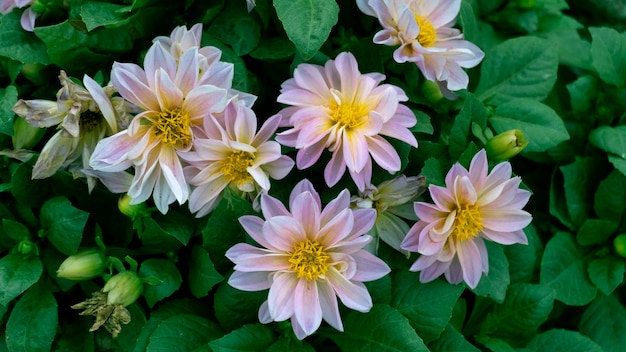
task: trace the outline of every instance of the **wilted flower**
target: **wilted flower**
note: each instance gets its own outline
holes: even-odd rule
[[[458,29],[452,28],[461,6],[461,0],[356,0],[360,10],[366,14],[377,18],[384,29],[374,36],[374,43],[400,47],[393,54],[395,60],[400,63],[407,62],[414,62],[419,68],[427,80],[438,82],[443,92],[447,97],[454,96],[448,91],[453,91],[468,88],[469,78],[462,68],[470,68],[479,64],[485,55],[475,44],[463,39],[463,35]]]
[[[409,230],[409,226],[402,218],[416,220],[412,207],[412,201],[424,192],[425,188],[425,178],[421,176],[406,177],[405,175],[401,175],[393,179],[385,181],[377,186],[370,185],[357,196],[353,196],[351,200],[353,207],[360,208],[373,208],[377,211],[375,224],[367,234],[372,236],[373,240],[368,246],[371,252],[376,253],[378,248],[378,239],[382,240],[393,248],[399,251],[406,252],[401,249],[400,245]]]
[[[282,125],[294,127],[277,135],[276,140],[281,143],[298,149],[296,162],[299,169],[308,168],[318,160],[323,150],[327,148],[332,152],[332,156],[324,171],[324,178],[329,186],[335,185],[347,169],[358,188],[362,190],[370,183],[372,171],[372,158],[381,167],[391,173],[397,172],[401,166],[400,157],[392,145],[381,136],[396,138],[417,148],[417,141],[409,130],[416,122],[415,116],[410,109],[399,102],[409,100],[399,87],[387,84],[379,85],[385,77],[378,73],[361,74],[358,69],[357,62],[351,53],[340,53],[335,60],[330,60],[323,66],[308,64],[300,64],[293,73],[295,77],[284,82],[277,102],[293,105],[280,111],[283,116]]]
[[[0,14],[5,15],[11,12],[15,8],[20,8],[29,7],[22,13],[21,20],[21,25],[24,30],[31,32],[33,31],[36,18],[40,15],[34,11],[30,6],[36,1],[32,0],[0,0]]]
[[[43,148],[32,172],[32,179],[40,179],[52,176],[57,170],[68,167],[75,177],[87,177],[90,192],[95,187],[97,174],[90,173],[89,159],[99,141],[105,137],[117,132],[132,109],[128,103],[120,102],[121,98],[112,96],[115,91],[113,87],[109,85],[103,88],[87,75],[83,78],[84,88],[70,80],[62,70],[59,77],[63,87],[57,92],[57,101],[39,100],[19,100],[13,108],[14,113],[26,119],[32,126],[43,128],[57,125],[59,130],[46,144]],[[118,175],[121,183],[125,179],[125,175]]]
[[[200,217],[210,212],[218,203],[225,188],[229,187],[239,195],[255,199],[258,193],[270,189],[270,178],[281,179],[285,177],[295,164],[289,157],[281,155],[281,146],[276,142],[267,140],[276,132],[281,116],[276,115],[267,120],[257,134],[257,119],[253,111],[244,105],[230,102],[221,118],[223,126],[216,119],[205,119],[203,131],[207,137],[194,139],[192,152],[181,153],[181,157],[190,164],[184,168],[185,175],[190,184],[195,186],[190,196],[189,203],[190,210]]]
[[[122,171],[134,165],[135,174],[127,194],[132,198],[131,204],[143,203],[152,195],[157,208],[163,213],[167,212],[169,205],[176,200],[181,204],[187,201],[189,194],[189,187],[183,175],[183,167],[178,153],[190,151],[194,135],[193,128],[200,128],[211,113],[223,111],[227,102],[227,90],[211,85],[198,85],[199,65],[198,47],[192,47],[183,53],[178,62],[157,40],[147,52],[144,62],[145,70],[135,64],[115,62],[111,74],[113,84],[122,96],[143,110],[131,122],[128,129],[101,141],[92,155],[90,163],[94,169],[109,172]]]
[[[278,200],[264,193],[261,197],[261,207],[266,221],[254,216],[242,216],[239,221],[246,231],[262,248],[243,243],[237,244],[227,251],[226,256],[235,263],[234,271],[229,280],[230,285],[243,291],[255,291],[269,289],[268,300],[260,307],[259,318],[262,323],[290,319],[297,338],[301,339],[315,332],[323,319],[336,329],[344,331],[337,303],[337,295],[346,307],[362,312],[368,312],[372,306],[372,300],[363,282],[375,280],[387,274],[391,270],[384,262],[362,248],[372,239],[365,234],[374,224],[375,213],[373,209],[350,209],[350,195],[345,189],[323,209],[320,198],[307,179],[296,185],[290,196],[289,210]]]
[[[429,191],[435,204],[416,202],[413,209],[420,220],[410,230],[401,245],[403,249],[422,254],[409,270],[420,271],[420,281],[428,283],[444,273],[449,282],[457,284],[464,280],[470,288],[475,288],[483,274],[488,272],[488,256],[484,239],[502,244],[527,243],[527,239],[522,229],[532,221],[531,215],[522,209],[529,200],[530,192],[518,188],[521,182],[521,177],[511,177],[511,165],[507,162],[500,163],[489,174],[485,150],[481,150],[472,160],[468,171],[458,163],[453,166],[445,178],[446,188],[430,184]]]
[[[124,271],[110,278],[103,289],[92,294],[92,297],[83,302],[74,305],[70,308],[77,309],[85,309],[79,315],[92,315],[96,317],[95,322],[89,331],[94,331],[103,326],[111,333],[114,338],[121,332],[121,324],[128,324],[131,320],[131,316],[129,311],[125,307],[135,302],[143,291],[143,283],[136,273],[129,271]]]
[[[518,154],[520,152],[530,143],[525,139],[522,131],[517,129],[513,129],[501,133],[488,140],[485,147],[488,157],[494,160],[499,161],[507,160]]]
[[[99,250],[95,248],[87,249],[70,256],[63,261],[57,271],[57,276],[66,279],[79,281],[80,280],[88,280],[94,278],[103,274],[105,267],[105,259],[103,253]]]

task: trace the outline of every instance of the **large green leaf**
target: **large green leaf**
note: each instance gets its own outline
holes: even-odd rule
[[[227,10],[222,12],[211,24],[208,30],[211,34],[223,42],[231,46],[238,56],[246,55],[256,48],[259,42],[261,33],[261,25],[258,19],[254,16],[248,14],[243,6],[230,6]]]
[[[333,330],[320,331],[319,334],[329,337],[345,352],[358,351],[374,351],[385,352],[410,351],[415,352],[424,351],[428,351],[421,338],[416,333],[411,326],[408,320],[399,312],[390,306],[389,305],[376,305],[366,314],[361,313],[354,311],[350,312],[344,322],[344,333]]]
[[[609,295],[623,282],[626,269],[624,260],[611,256],[604,257],[595,259],[590,262],[588,268],[588,273],[591,280],[604,294]]]
[[[579,328],[581,333],[589,337],[599,344],[605,352],[619,352],[623,350],[626,345],[626,310],[620,301],[614,296],[607,296],[599,295],[586,309],[579,322]]]
[[[9,254],[0,259],[0,305],[7,306],[11,301],[38,281],[43,271],[43,266],[39,257],[33,256],[24,258],[21,254]]]
[[[41,209],[40,214],[41,227],[46,231],[47,237],[58,250],[64,254],[69,255],[75,254],[81,242],[84,228],[88,220],[89,214],[79,209],[75,208],[67,198],[63,197],[56,197],[50,199],[44,203]]]
[[[556,80],[559,60],[558,53],[553,48],[549,41],[535,37],[518,37],[504,41],[488,52],[482,64],[481,77],[476,93],[479,99],[490,104],[499,105],[515,98],[529,98],[537,100],[543,100],[551,90]]]
[[[12,109],[18,99],[18,93],[16,87],[12,85],[8,85],[4,91],[5,92],[1,92],[0,105],[0,133],[2,133],[9,136],[13,136],[14,132],[13,123],[15,115]]]
[[[524,283],[510,284],[505,301],[501,305],[496,305],[492,312],[489,313],[485,322],[482,327],[483,331],[489,335],[502,338],[509,342],[518,344],[524,340],[534,335],[537,329],[542,323],[546,321],[553,307],[555,293],[550,287]]]
[[[42,284],[34,286],[25,293],[15,306],[7,322],[6,329],[6,341],[9,351],[27,351],[31,352],[46,351],[50,351],[52,343],[57,331],[58,321],[57,303],[49,289]]]
[[[512,283],[519,282],[530,282],[534,276],[535,266],[537,263],[538,254],[534,245],[541,242],[532,223],[531,225],[524,229],[526,235],[528,240],[528,244],[514,244],[503,248],[509,264],[509,270],[510,280]]]
[[[626,34],[617,32],[615,29],[605,27],[597,28],[589,28],[592,38],[591,49],[592,63],[602,80],[607,83],[612,84],[619,87],[623,87],[626,79]]]
[[[612,220],[596,219],[586,219],[577,233],[577,241],[579,244],[584,246],[603,243],[615,233],[618,228],[618,223]]]
[[[481,127],[486,128],[487,110],[483,104],[472,94],[468,94],[463,107],[456,118],[450,131],[449,144],[449,151],[450,155],[453,160],[457,159],[466,148],[469,142],[472,121],[476,123]]]
[[[508,261],[501,246],[495,243],[486,241],[489,258],[489,272],[483,275],[478,285],[472,291],[477,295],[491,298],[501,304],[505,298],[508,286],[510,282],[509,269]]]
[[[570,218],[576,227],[582,226],[586,219],[592,215],[593,194],[595,186],[600,182],[600,178],[602,174],[597,171],[602,169],[602,164],[600,158],[588,157],[577,157],[573,163],[559,167],[564,177],[564,187],[566,203]]]
[[[205,345],[209,342],[224,335],[218,325],[207,319],[193,315],[187,314],[182,314],[167,318],[161,322],[151,335],[145,352],[180,352],[191,351]]]
[[[598,127],[589,134],[589,140],[591,144],[609,153],[612,153],[622,158],[626,158],[626,126],[622,126],[613,127],[607,126]]]
[[[221,326],[223,326],[228,329],[236,329],[248,323],[253,323],[258,322],[258,311],[260,306],[267,298],[267,291],[249,292],[236,289],[225,282],[221,282],[218,286],[214,296],[214,305],[215,315]]]
[[[273,2],[278,16],[289,38],[295,45],[305,61],[312,58],[329,36],[331,30],[338,20],[339,8],[335,0],[274,0]]]
[[[626,199],[626,176],[618,171],[614,169],[607,178],[600,182],[594,197],[594,211],[599,218],[613,221],[619,223],[623,217],[626,210],[626,204],[623,199]]]
[[[428,345],[430,351],[435,352],[445,352],[449,351],[466,352],[479,352],[480,350],[467,341],[463,335],[459,332],[452,326],[449,324],[441,335],[439,339]]]
[[[539,352],[552,352],[557,351],[580,352],[603,352],[602,348],[596,343],[587,337],[578,332],[559,329],[553,329],[536,336],[528,345],[527,347],[530,351]]]
[[[588,304],[596,295],[597,289],[591,282],[587,274],[586,265],[583,261],[583,253],[576,243],[572,235],[564,232],[559,232],[547,243],[541,264],[540,281],[541,284],[554,289],[556,293],[556,299],[566,304],[579,306]]]
[[[523,152],[542,152],[570,138],[564,123],[554,110],[548,106],[534,100],[528,99],[513,99],[499,106],[496,110],[495,115],[488,120],[498,134],[508,130],[515,129],[521,130],[524,134],[529,143]]]
[[[194,246],[189,263],[189,285],[191,292],[194,296],[199,298],[207,295],[213,286],[224,280],[223,276],[216,271],[207,251],[200,246]]]
[[[421,283],[419,280],[419,273],[414,273],[406,271],[398,271],[392,277],[392,298],[390,305],[395,308],[406,317],[408,318],[411,325],[423,340],[427,342],[437,339],[448,324],[450,320],[454,306],[464,289],[464,285],[451,285],[443,281],[438,279],[428,283]]]
[[[50,64],[50,59],[46,51],[46,46],[35,36],[30,33],[23,30],[20,23],[20,11],[12,11],[0,18],[0,44],[0,55],[22,63],[39,63],[45,65]]]
[[[176,267],[171,261],[163,259],[149,259],[141,263],[139,272],[139,276],[143,278],[152,276],[161,280],[161,283],[157,285],[151,285],[145,284],[143,293],[149,306],[153,307],[155,303],[169,296],[173,293],[178,290],[182,282],[182,278],[180,273]]]
[[[131,6],[113,4],[99,1],[90,1],[81,6],[80,14],[86,26],[88,31],[90,31],[98,27],[105,26],[110,26],[121,25],[126,21],[128,14],[131,10]]]
[[[274,341],[275,338],[273,332],[265,325],[256,324],[254,325],[246,325],[239,329],[235,330],[228,334],[218,339],[209,342],[209,345],[214,352],[243,352],[247,351],[251,352],[263,350],[267,349]]]

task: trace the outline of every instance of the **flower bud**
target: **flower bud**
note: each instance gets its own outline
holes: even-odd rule
[[[76,254],[70,256],[62,262],[57,272],[58,277],[77,281],[84,280],[88,280],[101,275],[104,271],[105,267],[105,259],[103,253],[97,249],[93,248],[81,251]]]
[[[488,140],[485,147],[488,157],[493,160],[500,161],[507,160],[516,155],[528,145],[528,141],[524,137],[524,133],[520,130],[514,129],[503,132]]]
[[[614,247],[617,254],[621,256],[626,258],[626,234],[621,234],[617,236],[616,236],[614,240]]]
[[[125,215],[129,217],[134,220],[139,216],[143,215],[146,209],[145,203],[134,204],[130,204],[132,200],[132,198],[126,194],[118,200],[118,209]]]
[[[17,118],[14,122],[14,134],[12,137],[12,141],[14,149],[32,149],[41,139],[45,133],[46,129],[35,127],[28,123],[25,119],[21,118]]]
[[[427,99],[429,101],[433,103],[435,103],[443,99],[444,97],[443,92],[442,94],[441,89],[437,83],[432,81],[427,80],[421,85],[421,90],[424,95]]]
[[[32,253],[37,254],[38,250],[37,245],[28,239],[26,239],[28,238],[24,239],[18,243],[17,249],[20,254],[27,255]]]
[[[108,293],[107,298],[107,304],[110,305],[120,304],[126,307],[136,301],[143,291],[143,283],[134,271],[124,271],[110,278],[107,282],[102,290],[103,292]]]

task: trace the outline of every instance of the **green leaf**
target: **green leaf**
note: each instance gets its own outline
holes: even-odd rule
[[[570,138],[564,123],[554,110],[548,106],[536,101],[528,99],[513,99],[499,106],[496,110],[495,115],[488,120],[498,134],[511,129],[518,129],[522,131],[529,143],[522,153],[527,152],[542,152]]]
[[[475,339],[486,347],[490,350],[494,352],[516,352],[516,349],[515,349],[505,341],[501,339],[497,338],[492,338],[485,335],[475,335]],[[519,349],[517,352],[521,352]]]
[[[428,345],[430,351],[435,352],[445,352],[449,351],[464,352],[479,352],[480,350],[467,341],[463,335],[459,332],[451,325],[447,325],[445,329],[441,335],[439,339]]]
[[[142,262],[139,271],[139,276],[143,278],[153,276],[161,280],[160,285],[144,285],[144,289],[143,294],[149,306],[153,307],[155,303],[169,296],[179,288],[182,282],[182,278],[180,273],[176,267],[171,261],[163,259],[149,259],[143,262]]]
[[[214,36],[223,42],[231,46],[236,54],[240,56],[246,55],[256,48],[260,40],[261,26],[256,17],[248,14],[243,6],[232,6],[215,18],[208,30]]]
[[[43,284],[34,286],[25,293],[15,306],[7,322],[6,329],[6,341],[9,351],[27,351],[31,352],[44,351],[50,351],[52,346],[52,342],[56,334],[58,323],[57,303],[52,294]]]
[[[502,246],[492,242],[484,241],[488,251],[489,270],[488,274],[484,274],[476,288],[471,290],[477,295],[494,299],[497,303],[502,303],[505,298],[508,286],[510,282],[509,271],[509,265],[503,250]]]
[[[569,229],[573,230],[574,226],[570,218],[565,199],[565,191],[563,186],[564,182],[562,173],[558,169],[554,169],[550,181],[550,187],[549,210],[550,214],[556,218]]]
[[[189,284],[191,292],[195,297],[200,298],[206,296],[215,285],[224,280],[223,276],[216,271],[207,251],[200,246],[194,246],[191,257],[189,261]]]
[[[626,36],[622,33],[617,32],[615,29],[603,27],[602,28],[593,27],[589,28],[592,38],[591,49],[592,63],[602,80],[607,83],[612,84],[620,88],[624,86],[626,75]]]
[[[416,125],[409,129],[413,132],[423,133],[431,135],[434,133],[434,129],[432,125],[430,116],[423,112],[419,110],[412,110],[415,115],[417,120]]]
[[[16,87],[12,85],[6,87],[0,99],[0,133],[2,133],[9,136],[13,136],[14,132],[13,123],[15,114],[12,109],[16,103],[18,99],[18,93]]]
[[[626,204],[623,199],[626,199],[626,176],[616,170],[613,170],[606,179],[600,182],[594,198],[594,210],[598,217],[602,219],[610,220],[620,223],[626,209]]]
[[[15,241],[15,242],[19,242],[29,237],[29,231],[27,227],[23,224],[19,222],[13,220],[7,219],[2,219],[2,223],[1,230],[0,234],[4,233],[8,237]]]
[[[252,352],[256,351],[265,350],[274,342],[274,333],[265,325],[256,324],[254,325],[246,325],[239,329],[235,330],[228,334],[218,339],[209,342],[209,345],[214,352],[243,352],[248,351]]]
[[[446,327],[452,315],[452,311],[457,300],[460,296],[464,289],[464,285],[451,285],[439,279],[428,283],[421,283],[419,279],[419,273],[415,273],[406,271],[398,271],[392,277],[392,298],[390,305],[407,318],[411,325],[422,339],[427,342],[437,339]]]
[[[558,329],[552,329],[536,336],[527,346],[531,351],[540,352],[568,351],[569,352],[603,352],[602,348],[596,343],[587,337],[577,332],[573,331]]]
[[[607,126],[598,127],[589,134],[589,140],[591,144],[605,151],[616,155],[622,158],[626,158],[626,126],[622,126],[613,127]]]
[[[333,26],[337,23],[338,19],[339,8],[337,4],[334,0],[274,0],[273,3],[277,14],[290,40],[294,43],[304,60],[308,60],[314,56],[328,37]]]
[[[215,315],[221,326],[227,329],[232,330],[240,327],[247,323],[254,323],[258,322],[258,311],[260,306],[267,298],[267,291],[248,292],[235,289],[226,282],[222,282],[218,286],[214,296],[214,305]]]
[[[56,197],[50,199],[44,203],[41,209],[40,214],[41,227],[47,231],[47,237],[58,250],[64,254],[69,255],[75,254],[81,242],[84,228],[88,219],[89,214],[79,209],[75,208],[67,198],[63,197]]]
[[[225,253],[229,248],[238,243],[245,241],[245,232],[239,223],[238,218],[244,215],[251,215],[256,214],[249,202],[241,198],[232,192],[227,191],[222,199],[210,215],[205,228],[202,232],[203,240],[203,246],[208,252],[217,268],[224,268],[220,272],[224,273],[231,269],[233,264],[225,257]]]
[[[51,62],[46,51],[46,46],[35,36],[31,33],[24,31],[21,26],[20,21],[21,16],[19,11],[13,11],[1,17],[0,28],[0,55],[22,63],[39,63],[47,66]]]
[[[143,327],[136,339],[136,343],[134,348],[134,352],[141,352],[145,351],[150,341],[150,337],[156,329],[160,326],[162,322],[168,318],[180,315],[200,315],[208,308],[196,301],[186,299],[184,300],[171,300],[166,302],[157,309],[151,312],[149,320]]]
[[[547,242],[541,264],[540,279],[541,284],[554,289],[556,293],[556,299],[568,305],[582,306],[588,304],[596,295],[597,290],[588,277],[586,269],[582,259],[583,254],[581,250],[577,245],[572,235],[565,232],[560,232]]]
[[[581,245],[585,246],[604,243],[609,238],[616,232],[619,224],[616,222],[611,220],[595,219],[586,219],[580,228],[577,234],[577,242]]]
[[[143,218],[142,221],[145,226],[145,230],[140,233],[140,237],[145,248],[149,248],[154,251],[157,250],[161,252],[167,252],[179,249],[182,245],[180,241],[178,240],[168,232],[163,229],[158,222],[151,218]],[[157,217],[160,221],[163,218],[157,215]]]
[[[533,225],[532,224],[524,229],[524,231],[528,240],[528,244],[514,244],[503,248],[509,264],[509,270],[510,280],[512,283],[519,282],[530,282],[533,278],[538,255],[535,249],[535,244],[541,242]]]
[[[442,167],[438,159],[434,157],[431,157],[425,161],[424,166],[420,174],[426,177],[426,184],[428,185],[432,184],[441,186],[445,184],[445,180],[443,172]]]
[[[480,35],[476,16],[473,8],[471,3],[467,1],[461,3],[461,8],[459,14],[459,18],[465,40],[475,43],[479,36]]]
[[[612,256],[606,256],[608,257],[599,258],[592,260],[589,264],[588,269],[588,273],[591,280],[604,294],[609,295],[623,282],[626,269],[626,263],[621,259],[616,258]]]
[[[138,304],[131,304],[125,308],[127,308],[132,318],[130,323],[123,326],[121,333],[116,337],[117,344],[121,347],[123,351],[132,351],[135,347],[137,343],[137,338],[142,330],[146,323],[146,317],[142,309]],[[83,329],[82,335],[85,334]]]
[[[315,352],[315,349],[309,344],[305,341],[303,341],[283,336],[280,336],[278,340],[267,349],[266,352]]]
[[[7,306],[11,301],[38,281],[43,271],[43,266],[39,257],[33,256],[24,258],[23,256],[16,254],[9,254],[0,259],[0,305]]]
[[[23,163],[14,170],[11,179],[11,193],[13,197],[27,206],[32,208],[41,206],[49,197],[50,184],[49,180],[32,179],[32,169],[35,159],[36,158],[32,158],[27,162]]]
[[[386,305],[374,305],[370,312],[365,314],[354,311],[350,312],[344,322],[344,333],[333,330],[318,331],[320,335],[326,336],[333,340],[344,352],[359,351],[372,351],[385,352],[410,351],[415,352],[424,351],[428,351],[421,338],[416,333],[411,326],[408,320],[399,312],[393,308]]]
[[[498,45],[488,52],[482,64],[481,77],[476,93],[479,99],[493,105],[499,105],[507,102],[515,98],[528,98],[536,100],[544,100],[551,91],[557,77],[558,61],[558,54],[549,41],[535,37],[517,37],[506,41]]]
[[[80,11],[80,15],[84,22],[88,31],[91,31],[98,27],[124,24],[128,16],[128,14],[131,10],[130,6],[114,4],[96,1],[90,1],[81,6]]]
[[[472,94],[468,94],[463,107],[455,119],[450,132],[449,145],[449,152],[452,159],[456,161],[468,145],[471,134],[471,123],[475,122],[483,128],[486,127],[487,114],[487,110],[483,104]]]
[[[624,346],[626,346],[626,309],[615,296],[607,296],[599,295],[586,309],[579,321],[579,328],[581,333],[587,336],[600,345],[605,352],[618,352],[623,351]]]
[[[608,159],[611,164],[613,164],[614,168],[616,169],[624,175],[626,175],[626,158],[622,158],[611,154],[608,154]]]
[[[175,238],[184,245],[187,245],[194,232],[194,222],[189,221],[187,217],[179,212],[173,210],[168,212],[166,216],[159,214],[155,216],[155,219],[163,230],[169,235]]]
[[[278,37],[274,38],[263,38],[255,49],[250,52],[250,56],[256,59],[269,62],[285,60],[293,56],[296,50],[292,42],[288,40]]]
[[[213,340],[224,335],[218,325],[207,319],[188,314],[181,314],[163,320],[150,336],[146,352],[156,352],[191,351],[204,345]]]
[[[597,171],[602,169],[602,164],[600,159],[592,157],[576,157],[575,161],[569,165],[561,166],[560,169],[564,178],[564,185],[566,204],[570,218],[576,227],[580,227],[592,213],[593,191],[595,186],[599,183],[601,174]]]
[[[587,113],[593,105],[594,100],[597,96],[599,88],[599,82],[595,77],[588,75],[580,77],[573,82],[566,85],[568,91],[570,95],[570,102],[574,113]]]
[[[550,313],[553,307],[555,293],[550,287],[524,283],[510,284],[504,303],[495,306],[492,312],[489,313],[481,330],[491,336],[502,338],[509,342],[519,343],[535,334],[538,327],[547,320]]]
[[[592,71],[591,44],[588,40],[583,39],[578,32],[577,28],[559,28],[561,29],[552,30],[548,32],[539,33],[540,36],[549,40],[558,53],[560,65],[571,66],[577,68],[581,68],[587,71]],[[562,19],[567,17],[559,14],[558,18]],[[540,19],[544,20],[545,16]]]

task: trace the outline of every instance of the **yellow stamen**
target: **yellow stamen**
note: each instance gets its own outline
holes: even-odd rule
[[[419,43],[424,47],[430,47],[434,45],[436,41],[436,30],[432,24],[427,18],[423,16],[415,15],[415,18],[419,27],[420,27],[420,31],[417,38]]]
[[[177,108],[173,110],[166,110],[160,113],[155,124],[156,130],[156,134],[161,137],[161,141],[166,144],[173,146],[184,148],[190,145],[192,139],[191,128],[191,122],[188,114]]]
[[[296,243],[293,253],[289,259],[290,264],[291,262],[290,270],[296,272],[298,278],[304,278],[308,280],[313,280],[325,275],[329,266],[328,262],[330,258],[324,250],[322,245],[315,241],[308,240],[305,242]]]
[[[255,158],[254,154],[243,151],[234,151],[224,161],[221,169],[222,173],[228,177],[231,182],[238,186],[240,186],[250,182],[253,180],[252,176],[248,173],[247,168],[251,166]]]
[[[457,211],[452,235],[455,240],[464,241],[472,238],[478,235],[478,232],[483,228],[482,217],[476,205],[466,205],[460,207]]]
[[[339,104],[334,100],[331,100],[329,106],[331,118],[339,125],[343,127],[344,126],[350,129],[362,126],[367,120],[369,111],[364,104],[347,104],[343,103]]]

